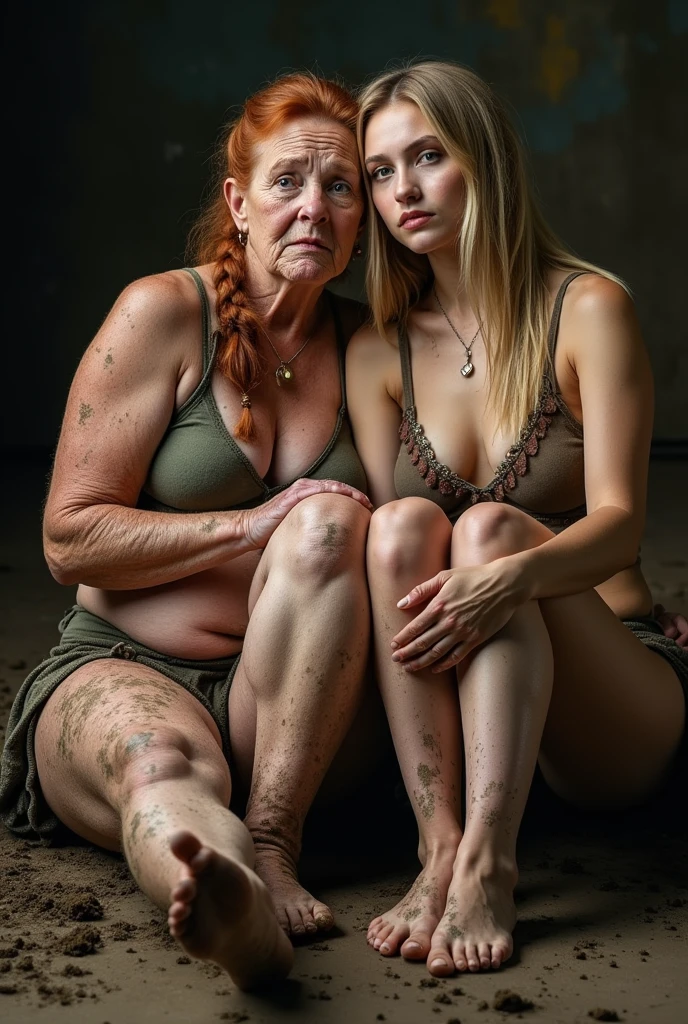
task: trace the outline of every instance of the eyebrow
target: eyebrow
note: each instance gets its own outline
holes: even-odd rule
[[[267,176],[271,177],[279,171],[284,171],[285,167],[297,167],[306,165],[309,161],[308,157],[304,155],[296,155],[277,160],[268,170]],[[336,158],[331,161],[327,161],[325,168],[326,173],[343,174],[359,174],[359,168],[357,164]]]
[[[439,144],[439,139],[433,135],[426,135],[415,140],[411,143],[403,150],[404,154],[431,143]],[[384,154],[376,154],[366,158],[365,163],[366,165],[373,162],[383,162],[387,159]]]

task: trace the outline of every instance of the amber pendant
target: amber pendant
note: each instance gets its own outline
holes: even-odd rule
[[[278,386],[281,386],[281,381],[283,380],[288,382],[293,379],[293,372],[286,363],[281,363],[275,372],[276,381]]]
[[[472,362],[469,359],[461,369],[462,376],[467,377],[471,375],[474,369]]]

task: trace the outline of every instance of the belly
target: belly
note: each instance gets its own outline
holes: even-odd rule
[[[169,656],[193,659],[209,659],[228,656],[240,651],[248,622],[248,598],[254,575],[262,552],[250,552],[223,565],[162,586],[129,591],[111,591],[82,586],[77,590],[77,601],[85,609],[111,623],[137,641]]]
[[[595,588],[598,593],[619,618],[626,619],[631,619],[639,617],[646,617],[651,614],[653,605],[652,596],[639,565],[634,565],[621,571],[604,583]]]

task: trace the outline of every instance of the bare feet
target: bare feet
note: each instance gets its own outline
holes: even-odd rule
[[[312,936],[319,932],[327,931],[333,927],[334,921],[332,913],[328,907],[317,900],[299,884],[295,863],[287,854],[278,848],[261,848],[261,843],[255,842],[256,852],[255,870],[270,892],[275,908],[277,919],[287,935],[297,937],[306,935]]]
[[[172,891],[168,919],[170,932],[189,954],[201,959],[215,962],[227,971],[239,988],[246,989],[285,977],[293,964],[293,950],[277,921],[269,894],[261,881],[249,868],[205,846],[190,832],[180,831],[171,837],[170,848],[181,863],[180,880]]]
[[[450,850],[445,853],[429,858],[410,890],[393,909],[373,920],[368,927],[367,943],[384,955],[391,956],[400,952],[406,959],[425,960],[431,948],[431,937],[435,931],[445,906],[448,887],[451,881],[455,850]]]
[[[458,971],[475,971],[498,968],[513,952],[512,932],[516,921],[516,915],[513,892],[516,882],[516,868],[499,871],[481,871],[479,867],[466,868],[457,863],[449,889],[445,911],[433,935],[427,962],[429,972],[439,977],[449,976]]]

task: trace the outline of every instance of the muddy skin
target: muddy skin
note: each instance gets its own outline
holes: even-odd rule
[[[278,793],[252,795],[244,821],[254,842],[256,875],[264,882],[272,897],[278,922],[288,936],[315,935],[318,931],[328,931],[334,924],[333,915],[326,905],[318,901],[298,883],[297,865],[301,843],[302,821],[286,801],[281,801]],[[260,788],[260,769],[254,775],[254,791]]]
[[[393,956],[400,953],[407,960],[424,960],[428,955],[432,936],[444,911],[447,890],[451,880],[455,849],[449,849],[442,855],[434,857],[426,864],[409,891],[394,908],[370,922],[367,935],[368,944],[385,956]]]
[[[84,426],[87,420],[95,414],[92,406],[82,401],[79,408],[79,417],[78,422],[80,426]]]

